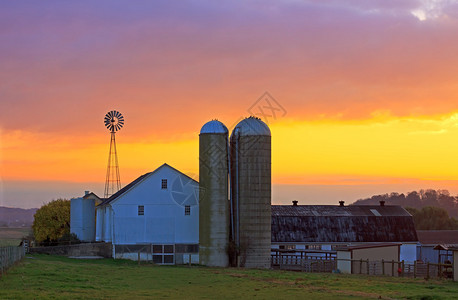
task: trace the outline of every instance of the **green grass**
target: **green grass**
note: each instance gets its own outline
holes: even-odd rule
[[[29,235],[31,233],[32,229],[29,227],[12,228],[6,227],[0,227],[0,247],[3,246],[18,246],[22,239],[22,237]]]
[[[231,268],[216,268],[177,266],[156,266],[148,263],[138,266],[136,262],[110,259],[96,260],[80,260],[48,255],[29,255],[18,265],[10,269],[6,275],[0,278],[0,299],[58,299],[62,298],[81,299],[91,298],[100,299],[163,299],[167,298],[188,299],[336,299],[365,299],[369,298],[394,299],[404,298],[411,299],[454,299],[458,294],[458,283],[450,281],[428,281],[416,279],[335,274],[317,274],[294,272],[263,270],[247,270]]]

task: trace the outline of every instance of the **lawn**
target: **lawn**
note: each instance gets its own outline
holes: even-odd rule
[[[24,236],[31,234],[32,229],[29,227],[12,228],[8,227],[0,227],[0,246],[18,246]]]
[[[147,263],[138,266],[136,262],[121,260],[104,259],[100,260],[81,260],[55,256],[41,255],[29,255],[18,265],[12,268],[0,280],[0,299],[44,299],[61,298],[82,299],[86,298],[105,299],[146,299],[167,298],[190,299],[347,299],[365,299],[369,298],[394,299],[404,298],[413,299],[449,299],[456,298],[458,294],[458,283],[450,281],[428,281],[416,279],[335,274],[317,274],[294,272],[263,270],[249,270],[230,268],[211,268],[195,266],[157,266]]]

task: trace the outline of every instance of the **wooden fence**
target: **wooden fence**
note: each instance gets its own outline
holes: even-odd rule
[[[20,260],[24,257],[25,253],[25,248],[21,246],[17,247],[13,246],[9,246],[7,247],[0,247],[0,276],[4,276],[3,275],[9,267],[10,267],[16,262]]]
[[[387,261],[383,259],[379,261],[343,259],[338,259],[334,256],[308,256],[286,253],[276,253],[271,256],[271,260],[272,268],[308,272],[338,272],[338,262],[347,262],[351,264],[352,274],[381,275],[420,278],[446,278],[453,279],[453,271],[452,264],[422,263],[416,262],[409,264],[402,261]]]

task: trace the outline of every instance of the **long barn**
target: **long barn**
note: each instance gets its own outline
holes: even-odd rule
[[[416,260],[416,247],[418,240],[412,216],[403,208],[399,206],[388,206],[383,203],[379,206],[344,206],[342,202],[340,206],[324,205],[300,205],[296,202],[292,205],[272,205],[272,248],[276,249],[333,250],[340,246],[357,245],[375,243],[401,243],[401,260],[412,262]]]

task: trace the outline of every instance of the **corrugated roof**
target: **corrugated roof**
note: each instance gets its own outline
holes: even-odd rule
[[[272,205],[272,216],[411,216],[405,209],[399,206],[394,206],[364,205],[358,206],[354,205],[348,206],[322,205],[299,205],[295,206],[291,205]]]
[[[339,206],[317,205],[298,206],[272,205],[272,242],[280,243],[283,242],[297,242],[301,243],[306,242],[322,243],[345,242],[370,242],[374,243],[397,242],[414,242],[418,241],[414,225],[412,216],[400,206]],[[375,208],[380,216],[370,210]]]
[[[356,250],[363,249],[374,248],[387,247],[398,246],[403,245],[400,243],[376,243],[372,244],[365,244],[348,246],[344,246],[337,248],[337,251],[342,250]]]
[[[417,230],[418,239],[421,244],[426,245],[431,245],[446,244],[444,245],[458,244],[458,230]]]

